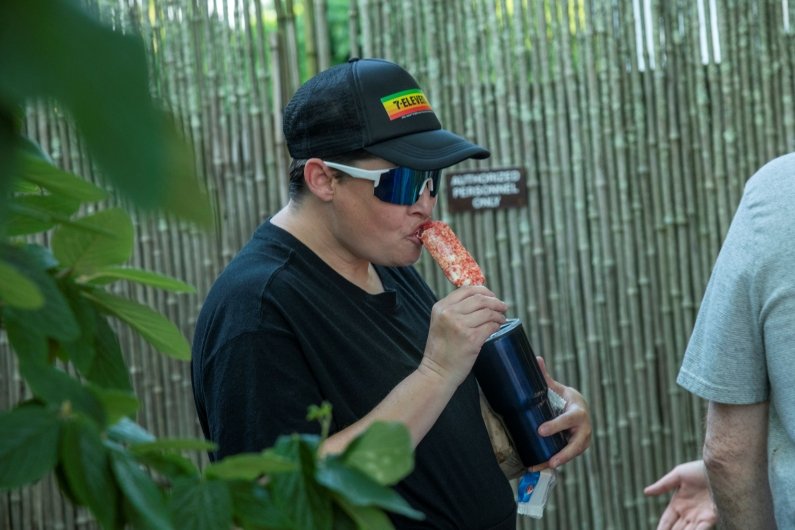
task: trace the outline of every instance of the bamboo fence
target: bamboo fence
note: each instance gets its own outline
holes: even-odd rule
[[[92,0],[88,6],[120,31],[139,31],[150,53],[154,93],[174,112],[195,147],[196,164],[216,205],[217,230],[209,234],[167,218],[137,216],[135,265],[178,277],[198,287],[195,295],[164,294],[144,287],[119,287],[119,292],[156,307],[192,336],[196,315],[212,281],[261,221],[285,203],[288,159],[281,134],[281,109],[292,92],[311,73],[332,64],[332,49],[344,45],[355,56],[380,56],[401,63],[418,78],[445,127],[491,148],[490,160],[465,162],[455,169],[523,167],[527,176],[527,207],[451,214],[441,193],[438,216],[451,223],[487,273],[488,285],[510,305],[510,314],[522,319],[536,352],[545,356],[553,377],[579,389],[590,403],[594,431],[593,444],[585,456],[565,466],[542,521],[520,521],[519,529],[653,529],[668,498],[646,499],[641,490],[677,463],[699,456],[705,406],[674,383],[709,273],[748,177],[767,160],[795,149],[795,33],[795,3],[778,0],[435,0],[360,0],[345,6],[325,0],[147,0]],[[193,406],[188,365],[165,358],[123,327],[119,335],[142,406],[139,421],[158,436],[200,436]],[[91,516],[64,501],[52,479],[27,488],[0,494],[0,529],[95,529]],[[28,112],[27,131],[65,168],[100,181],[68,119],[52,106],[36,103]],[[26,396],[4,335],[0,337],[0,411]],[[424,256],[417,266],[440,296],[451,289],[432,262]]]

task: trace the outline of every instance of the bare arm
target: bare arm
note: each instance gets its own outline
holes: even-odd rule
[[[710,402],[707,417],[707,427],[703,453],[714,501],[717,507],[719,516],[719,527],[726,530],[776,529],[767,472],[767,458],[768,402],[750,405],[728,405]]]

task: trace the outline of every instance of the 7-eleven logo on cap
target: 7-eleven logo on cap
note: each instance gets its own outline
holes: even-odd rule
[[[427,112],[432,110],[423,92],[419,89],[409,89],[381,98],[381,101],[389,117],[390,121],[421,112]]]

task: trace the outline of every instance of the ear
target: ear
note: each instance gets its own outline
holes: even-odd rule
[[[310,191],[322,201],[329,201],[333,198],[335,183],[336,180],[331,171],[319,158],[311,158],[306,161],[304,168],[304,176],[306,188]]]

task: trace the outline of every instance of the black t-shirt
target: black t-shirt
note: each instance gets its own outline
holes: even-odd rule
[[[416,369],[421,359],[427,337],[434,294],[413,267],[375,267],[386,291],[372,296],[346,280],[290,234],[266,221],[216,280],[199,315],[193,345],[192,378],[197,410],[204,435],[219,445],[212,459],[242,452],[258,451],[273,445],[279,435],[293,433],[319,433],[319,424],[306,420],[307,406],[329,400],[333,408],[332,434],[366,415],[401,381]],[[511,489],[495,460],[480,412],[476,382],[471,374],[460,386],[432,428],[415,450],[415,470],[394,489],[427,518],[420,522],[392,516],[398,529],[420,528],[459,529],[515,528],[515,504]]]

